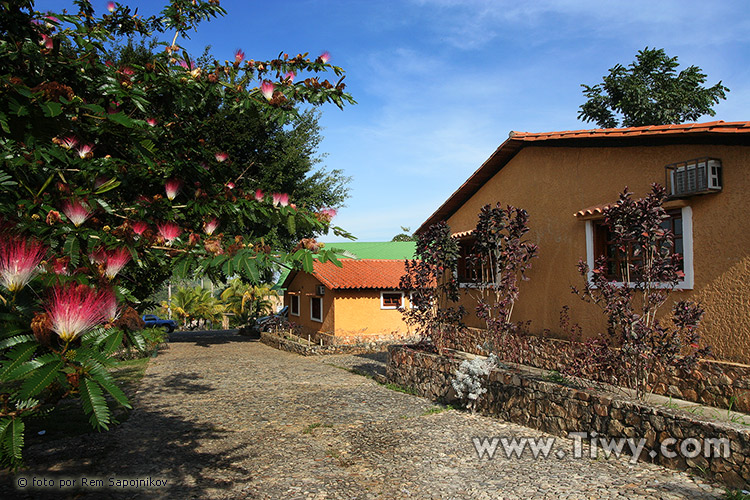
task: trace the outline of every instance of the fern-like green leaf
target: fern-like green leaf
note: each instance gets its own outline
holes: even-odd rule
[[[56,377],[59,370],[63,367],[64,363],[61,361],[57,361],[57,362],[44,365],[35,372],[23,383],[19,396],[20,399],[28,399],[42,392]]]
[[[104,366],[110,366],[115,362],[113,360],[97,349],[93,349],[87,346],[82,346],[76,350],[75,360],[83,364],[90,360]]]
[[[0,380],[11,380],[17,376],[10,377],[10,374],[14,372],[20,366],[27,362],[31,358],[37,347],[37,343],[28,343],[24,344],[18,345],[7,354],[8,360],[2,367],[2,371],[0,373]]]
[[[128,339],[137,350],[141,351],[145,350],[146,346],[145,341],[142,336],[140,332],[134,332],[130,331],[126,334]]]
[[[85,413],[90,415],[90,424],[96,429],[101,429],[108,430],[108,425],[110,422],[110,412],[100,386],[93,380],[86,377],[79,386],[81,403]]]
[[[122,390],[118,387],[108,371],[100,366],[99,366],[89,368],[89,373],[91,377],[95,381],[110,394],[117,403],[129,409],[132,408],[128,399]]]
[[[14,418],[9,428],[10,448],[11,455],[15,462],[20,462],[22,459],[22,452],[24,445],[24,434],[25,424],[21,418]]]
[[[123,339],[123,334],[122,330],[118,329],[111,329],[108,334],[104,343],[103,355],[109,356],[114,353],[117,349],[121,347]]]
[[[3,339],[5,340],[0,341],[0,350],[15,346],[15,345],[23,343],[35,342],[34,336],[30,335],[17,335],[10,338]]]

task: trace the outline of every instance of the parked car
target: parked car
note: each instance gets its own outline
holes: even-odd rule
[[[177,325],[176,321],[169,319],[162,319],[155,315],[150,314],[142,315],[142,318],[147,327],[164,328],[168,333],[172,333],[175,329]]]
[[[255,322],[255,329],[260,332],[261,331],[270,331],[272,327],[280,322],[288,319],[288,313],[289,307],[285,305],[281,310],[276,313],[272,315],[264,316],[257,318]]]

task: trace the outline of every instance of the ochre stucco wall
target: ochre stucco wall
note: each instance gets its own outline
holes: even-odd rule
[[[721,159],[723,167],[723,192],[688,198],[687,203],[692,208],[695,287],[690,291],[675,291],[672,298],[699,300],[706,309],[702,332],[705,342],[713,346],[717,359],[750,363],[750,206],[748,194],[750,187],[750,148],[740,146],[674,145],[594,148],[526,147],[492,178],[447,221],[454,233],[474,229],[477,213],[484,204],[500,202],[524,208],[529,212],[531,230],[528,238],[540,246],[539,257],[534,260],[526,282],[521,283],[520,296],[513,313],[513,321],[531,320],[531,331],[538,334],[547,328],[560,337],[559,312],[564,305],[571,306],[571,319],[582,326],[586,335],[590,336],[604,329],[605,323],[603,315],[598,307],[584,303],[570,292],[571,285],[582,285],[582,279],[576,269],[577,260],[586,258],[585,222],[574,217],[574,212],[591,206],[615,201],[626,185],[639,197],[647,193],[652,182],[664,183],[666,164],[707,156]],[[474,311],[470,301],[466,300],[468,311]]]
[[[301,325],[303,336],[319,332],[339,336],[353,336],[364,337],[380,335],[391,335],[404,334],[408,331],[399,310],[380,310],[380,290],[369,289],[363,290],[327,290],[323,297],[323,323],[310,320],[310,296],[315,294],[316,286],[322,284],[313,275],[299,272],[289,285],[288,290],[284,297],[284,304],[290,306],[290,292],[300,294],[300,317],[289,315],[291,322]],[[408,296],[404,300],[408,305]]]
[[[336,290],[335,313],[336,335],[355,335],[359,336],[380,335],[394,335],[406,333],[407,327],[402,318],[402,314],[398,310],[392,309],[385,310],[380,308],[380,290]],[[405,303],[408,306],[408,297],[404,297]]]
[[[316,286],[322,283],[310,274],[299,272],[289,285],[288,292],[294,292],[300,296],[300,316],[295,316],[291,314],[291,300],[290,293],[285,293],[284,298],[284,304],[290,307],[289,321],[302,326],[302,335],[312,334],[316,332],[333,333],[334,329],[334,302],[332,294],[327,293],[322,296],[323,302],[323,322],[313,321],[311,317],[310,297],[315,296]]]

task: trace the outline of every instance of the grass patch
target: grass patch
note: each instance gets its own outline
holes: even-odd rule
[[[334,426],[331,424],[325,424],[318,422],[317,423],[313,423],[309,425],[303,430],[303,434],[311,434],[314,429],[321,427],[327,428],[331,428]]]
[[[69,399],[60,402],[56,407],[26,420],[26,445],[48,442],[65,437],[79,435],[94,432],[88,417],[84,412],[78,399]],[[110,372],[114,380],[132,402],[132,397],[138,388],[143,377],[150,358],[142,358],[119,362]],[[111,427],[126,420],[129,416],[130,410],[122,407],[110,407],[112,414],[112,420]]]
[[[750,500],[750,493],[746,493],[745,491],[737,489],[732,490],[726,489],[723,497],[721,497],[725,500]]]
[[[457,409],[451,405],[447,405],[445,406],[434,406],[430,408],[429,408],[422,413],[422,416],[425,416],[437,414],[441,413],[445,411]]]
[[[394,391],[412,395],[418,395],[417,391],[414,389],[410,387],[406,387],[396,384],[390,383],[383,385],[387,388]]]

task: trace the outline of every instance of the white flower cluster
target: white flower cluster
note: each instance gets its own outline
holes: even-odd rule
[[[494,353],[486,358],[475,358],[471,360],[466,360],[462,362],[456,374],[456,378],[452,380],[452,384],[459,398],[463,400],[468,408],[472,409],[476,402],[481,395],[487,392],[484,383],[493,369],[499,365],[499,359]]]

